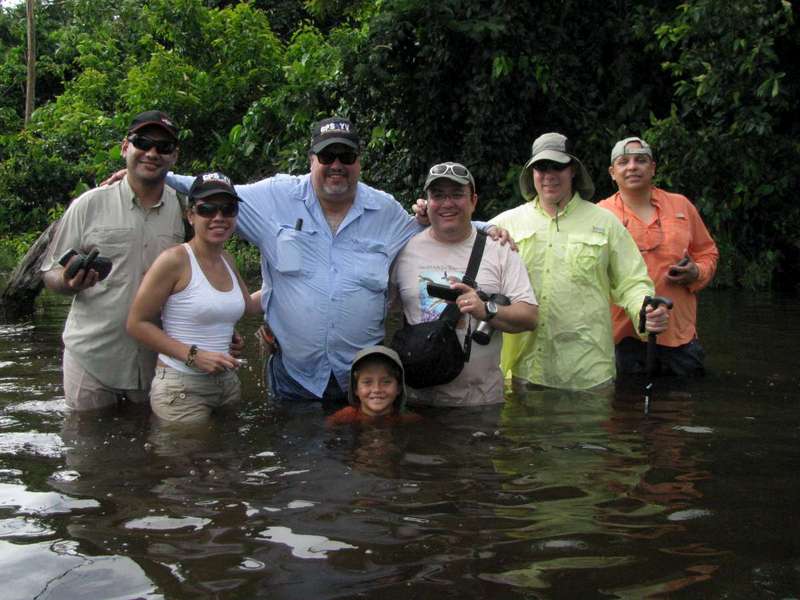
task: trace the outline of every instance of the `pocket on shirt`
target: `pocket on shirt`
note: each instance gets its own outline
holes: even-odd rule
[[[388,288],[388,283],[390,263],[385,244],[371,240],[353,240],[354,244],[355,258],[354,264],[356,281],[362,286],[374,292],[385,292]]]
[[[128,254],[138,241],[139,236],[135,229],[130,227],[107,227],[107,228],[91,230],[88,234],[86,240],[87,246],[86,251],[95,246],[100,251],[101,256],[111,259],[114,263],[116,259],[120,259]]]
[[[313,244],[313,240],[316,239],[316,231],[309,229],[299,231],[288,226],[283,226],[278,229],[276,244],[276,256],[275,267],[277,271],[285,275],[295,275],[303,273],[306,267],[305,262],[305,249]]]
[[[596,238],[570,242],[567,251],[567,259],[572,277],[579,282],[595,285],[599,279],[599,275],[607,268],[607,239]]]

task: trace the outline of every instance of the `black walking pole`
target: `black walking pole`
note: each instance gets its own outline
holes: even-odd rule
[[[646,370],[648,381],[645,387],[644,411],[646,415],[649,411],[649,406],[653,390],[653,378],[655,370],[655,364],[657,349],[656,339],[658,334],[649,332],[647,343],[646,366]],[[663,304],[669,309],[672,309],[673,303],[671,299],[661,296],[645,296],[639,316],[639,332],[643,334],[646,330],[646,308],[649,304],[654,309]]]

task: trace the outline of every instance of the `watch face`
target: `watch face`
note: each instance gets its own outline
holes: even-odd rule
[[[494,301],[488,301],[486,304],[486,308],[487,312],[491,315],[496,315],[498,311],[497,306]]]

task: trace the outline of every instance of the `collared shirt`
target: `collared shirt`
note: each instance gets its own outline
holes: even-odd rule
[[[614,216],[575,194],[556,220],[542,209],[537,198],[497,216],[490,222],[507,229],[516,242],[539,302],[539,325],[535,331],[516,334],[504,334],[501,367],[505,373],[548,387],[572,389],[588,389],[610,381],[615,377],[614,353],[609,306],[610,301],[623,307],[631,317],[638,316],[645,295],[652,295],[653,287],[638,249],[630,235]]]
[[[390,265],[407,240],[422,229],[411,215],[390,195],[359,182],[353,204],[334,234],[327,222],[312,185],[310,175],[294,176],[280,174],[252,184],[235,186],[242,201],[237,222],[238,233],[260,249],[263,283],[262,307],[281,348],[283,363],[289,375],[309,391],[321,397],[333,372],[341,388],[347,390],[351,362],[358,351],[383,341]],[[190,188],[193,177],[170,175],[167,180],[181,190]],[[301,218],[302,229],[295,228]]]
[[[668,192],[654,187],[651,192],[651,202],[657,213],[650,223],[644,223],[631,209],[626,207],[619,192],[597,204],[613,212],[630,232],[642,254],[650,276],[654,282],[656,294],[670,298],[674,302],[667,331],[658,334],[658,344],[671,347],[687,344],[697,336],[696,327],[697,293],[711,281],[716,270],[719,253],[715,244],[695,207],[685,196]],[[699,278],[687,286],[670,283],[666,278],[669,269],[683,258],[686,251],[699,268]],[[633,324],[624,311],[612,306],[612,314],[615,344],[627,337],[637,337]]]
[[[64,344],[85,370],[111,389],[145,389],[153,375],[156,354],[141,346],[126,333],[125,326],[130,306],[145,272],[163,250],[181,242],[184,236],[181,207],[174,190],[165,186],[159,203],[149,209],[143,209],[125,178],[111,186],[94,188],[73,201],[62,218],[41,269],[47,271],[59,266],[57,260],[70,248],[86,253],[95,248],[112,261],[112,270],[106,279],[74,296],[63,334]]]

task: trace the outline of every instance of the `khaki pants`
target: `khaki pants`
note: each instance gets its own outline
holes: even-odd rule
[[[63,382],[66,406],[69,410],[78,411],[101,409],[114,406],[123,399],[136,403],[145,403],[148,398],[148,389],[137,390],[131,390],[112,388],[105,385],[85,370],[70,352],[65,349],[63,356]]]
[[[241,389],[237,374],[233,370],[216,375],[200,374],[187,374],[168,367],[158,365],[152,384],[150,395],[151,408],[158,417],[166,421],[190,423],[208,420],[213,411],[234,406],[240,401]]]

